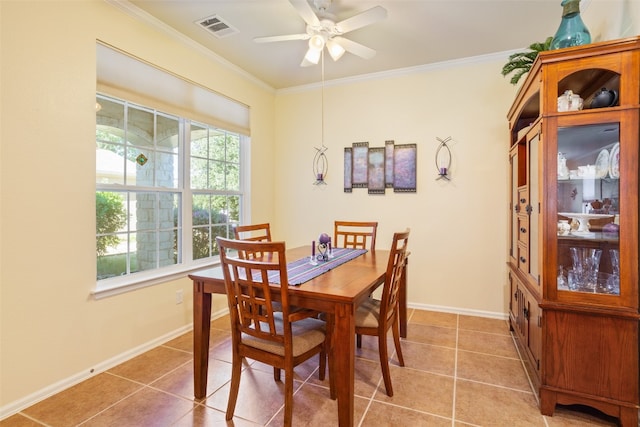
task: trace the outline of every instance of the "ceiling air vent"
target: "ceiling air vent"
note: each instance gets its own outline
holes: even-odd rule
[[[206,30],[210,32],[219,38],[226,37],[233,34],[238,33],[238,30],[226,22],[220,17],[216,15],[208,17],[195,22]]]

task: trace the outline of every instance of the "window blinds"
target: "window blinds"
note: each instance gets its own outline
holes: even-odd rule
[[[149,107],[242,134],[250,136],[249,107],[243,104],[153,65],[133,56],[98,42],[96,48],[97,91]]]

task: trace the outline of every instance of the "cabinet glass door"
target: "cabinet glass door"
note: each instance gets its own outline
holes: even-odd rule
[[[558,150],[557,157],[557,287],[559,291],[599,294],[620,295],[619,235],[620,193],[620,145],[619,141],[620,123],[603,123],[590,125],[563,127],[558,128],[557,143]]]

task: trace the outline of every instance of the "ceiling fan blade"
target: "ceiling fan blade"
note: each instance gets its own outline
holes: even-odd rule
[[[376,51],[370,48],[358,43],[348,39],[338,36],[332,38],[332,40],[341,46],[347,51],[355,55],[365,59],[371,59],[376,55]]]
[[[336,28],[340,34],[343,34],[358,29],[382,20],[386,19],[387,15],[387,10],[380,6],[376,6],[352,17],[346,19],[337,23],[336,24]]]
[[[292,5],[297,11],[302,18],[309,26],[316,27],[320,25],[320,22],[318,18],[309,3],[305,0],[289,0]]]
[[[259,37],[253,38],[254,42],[261,43],[276,42],[280,41],[299,40],[308,40],[311,36],[305,33],[306,34],[297,34],[285,35],[273,36]]]

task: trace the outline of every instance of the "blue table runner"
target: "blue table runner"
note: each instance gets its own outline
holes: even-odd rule
[[[287,264],[287,269],[289,285],[296,286],[300,285],[306,282],[367,252],[366,249],[333,248],[333,258],[325,262],[317,261],[317,265],[310,264],[310,258],[306,257]],[[269,274],[269,283],[280,284],[280,279],[279,272],[274,272]]]

